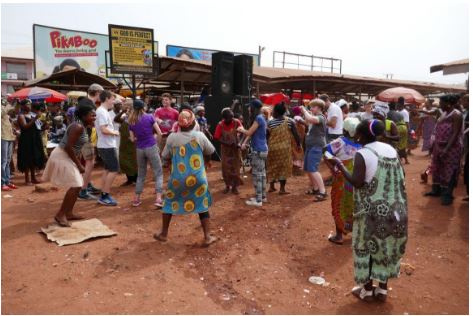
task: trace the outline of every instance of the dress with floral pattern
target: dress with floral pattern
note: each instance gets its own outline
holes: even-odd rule
[[[212,202],[210,193],[208,189],[208,184],[204,164],[203,153],[201,148],[196,140],[194,139],[184,145],[170,148],[172,155],[172,162],[170,178],[169,179],[163,207],[161,212],[170,214],[177,215],[207,212]]]
[[[362,187],[354,190],[355,196],[355,207],[353,217],[352,246],[353,250],[355,283],[364,284],[371,280],[375,280],[385,283],[390,278],[398,277],[400,270],[400,261],[405,251],[407,240],[408,213],[403,171],[398,157],[390,158],[380,156],[372,149],[365,147],[378,157],[378,166],[374,178]],[[373,264],[370,270],[370,260]]]

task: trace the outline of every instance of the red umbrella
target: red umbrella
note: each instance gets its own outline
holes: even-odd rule
[[[265,104],[270,105],[275,105],[283,101],[287,103],[291,102],[290,101],[289,97],[286,95],[282,93],[273,93],[269,94],[264,94],[260,96],[260,100]]]
[[[33,101],[42,100],[53,103],[58,102],[65,101],[68,97],[56,91],[50,89],[38,87],[28,87],[30,88],[25,88],[17,91],[9,96],[7,100],[20,99],[25,99],[27,98]]]
[[[404,97],[406,104],[421,104],[425,102],[425,97],[417,91],[413,89],[402,87],[396,87],[394,88],[390,88],[383,91],[378,94],[376,98],[378,100],[386,102],[397,102],[400,96]]]

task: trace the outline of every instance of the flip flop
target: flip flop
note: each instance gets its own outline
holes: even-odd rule
[[[163,207],[163,203],[162,199],[158,200],[153,204],[158,208],[162,208]]]
[[[379,287],[376,287],[374,290],[374,297],[379,300],[384,302],[388,299],[387,298],[388,291]]]

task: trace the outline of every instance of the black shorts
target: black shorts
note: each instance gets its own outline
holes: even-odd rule
[[[114,148],[97,148],[98,152],[98,154],[102,160],[103,161],[105,170],[106,170],[110,172],[118,172],[119,170],[119,163],[117,154],[117,150]]]

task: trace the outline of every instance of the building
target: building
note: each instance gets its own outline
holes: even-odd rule
[[[8,50],[2,50],[1,67],[1,95],[4,96],[9,93],[13,93],[17,89],[22,86],[25,81],[33,79],[34,65],[33,53],[31,48],[27,47],[23,48],[19,48]]]

